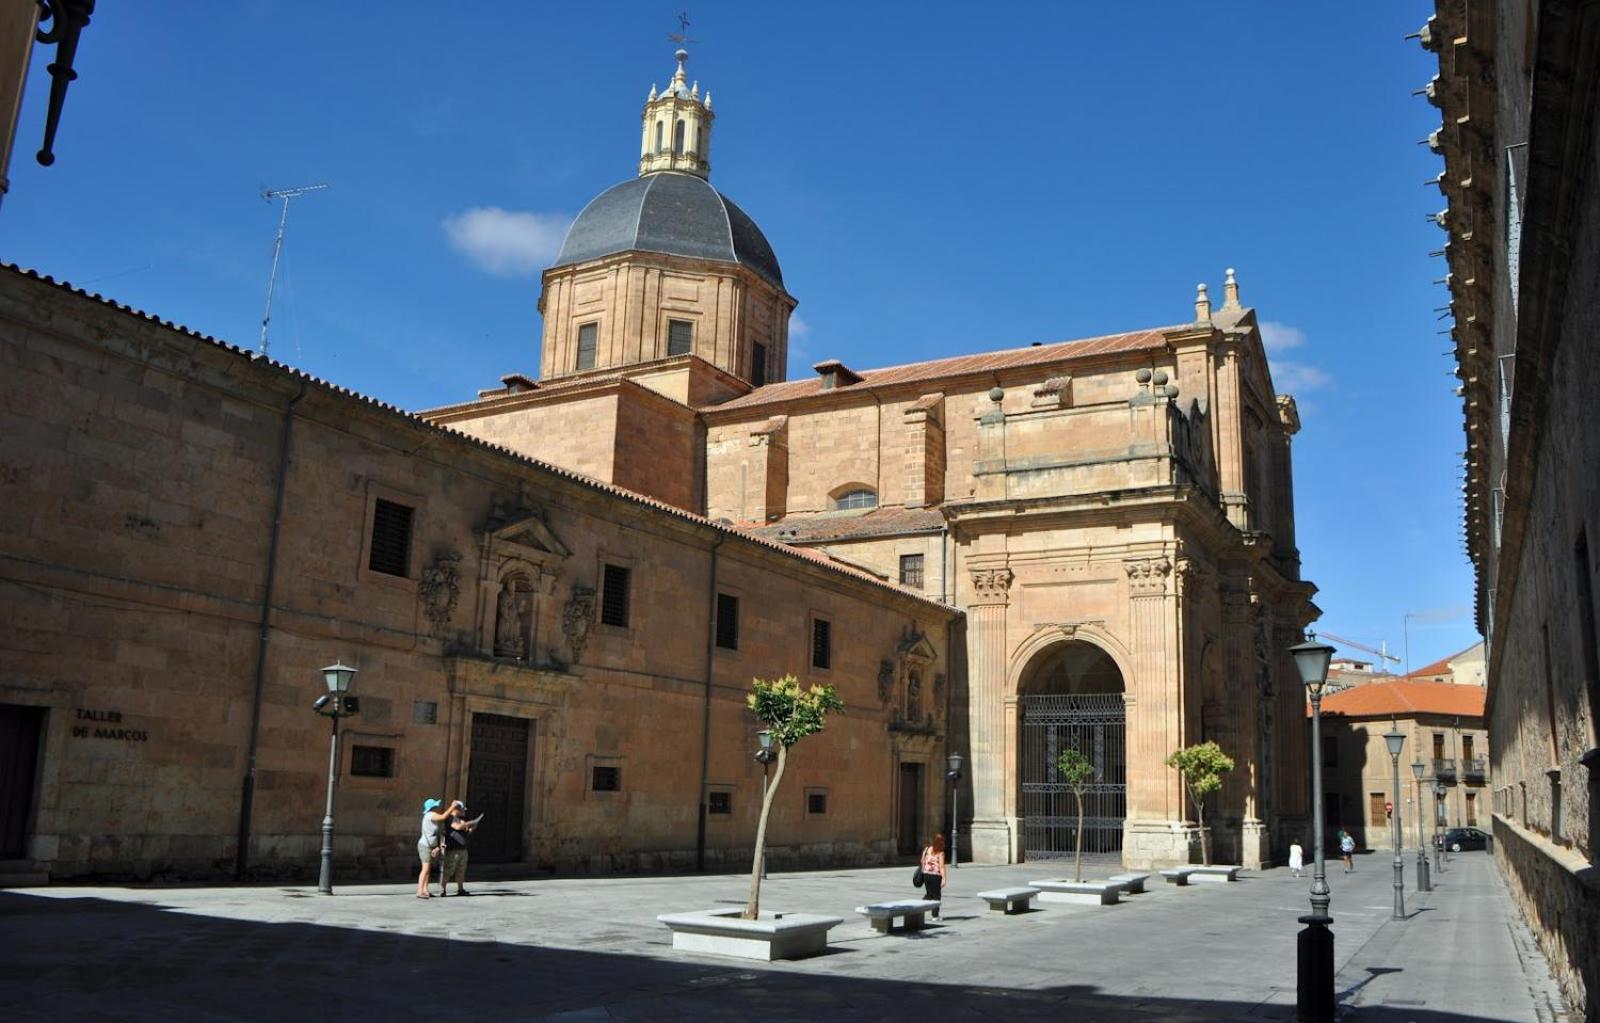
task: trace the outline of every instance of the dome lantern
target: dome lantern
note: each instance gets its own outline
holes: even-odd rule
[[[697,81],[690,87],[685,70],[688,53],[680,48],[676,53],[677,68],[667,86],[658,95],[653,84],[642,114],[641,154],[638,173],[643,176],[663,171],[677,171],[705,178],[709,176],[709,148],[713,115],[711,111],[709,90],[701,97]]]

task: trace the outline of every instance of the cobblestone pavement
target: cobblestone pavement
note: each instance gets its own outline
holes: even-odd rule
[[[1101,1020],[1156,1021],[1293,1019],[1296,916],[1307,911],[1307,880],[1280,869],[1251,874],[1232,885],[1158,886],[1115,907],[1057,906],[1011,917],[989,913],[972,892],[1059,873],[1055,866],[962,866],[953,873],[942,922],[914,935],[877,935],[851,909],[860,902],[912,896],[909,867],[775,874],[763,886],[763,908],[844,916],[827,955],[777,965],[674,953],[656,913],[742,903],[749,879],[737,875],[557,879],[469,884],[470,898],[415,900],[413,884],[343,886],[330,898],[305,888],[256,887],[211,888],[53,887],[0,892],[8,952],[0,966],[0,990],[11,1020],[557,1020],[561,1021],[779,1019]],[[1355,874],[1331,871],[1340,993],[1346,1019],[1396,1021],[1483,1020],[1550,1023],[1561,1018],[1546,967],[1525,935],[1488,856],[1459,854],[1432,894],[1406,892],[1408,919],[1391,922],[1391,864],[1381,856],[1363,857]]]

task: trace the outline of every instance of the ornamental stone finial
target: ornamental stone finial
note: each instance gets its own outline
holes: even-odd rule
[[[1198,283],[1195,301],[1195,323],[1200,324],[1211,324],[1211,307],[1206,283]]]
[[[1224,294],[1224,303],[1222,308],[1232,310],[1241,309],[1238,285],[1234,268],[1230,267],[1225,271]]]

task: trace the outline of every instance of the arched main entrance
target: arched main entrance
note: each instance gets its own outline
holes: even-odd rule
[[[1115,662],[1103,649],[1082,641],[1064,641],[1039,652],[1028,664],[1019,680],[1020,730],[1020,793],[1024,860],[1038,860],[1074,856],[1077,841],[1078,807],[1071,787],[1061,780],[1057,763],[1062,750],[1074,747],[1087,755],[1096,768],[1095,778],[1084,797],[1084,853],[1121,853],[1126,805],[1126,720],[1124,680]]]

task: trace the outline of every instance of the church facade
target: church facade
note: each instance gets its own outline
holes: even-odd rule
[[[1088,847],[1140,866],[1188,860],[1196,846],[1195,813],[1164,757],[1179,747],[1214,738],[1238,763],[1209,815],[1220,856],[1253,865],[1268,861],[1308,824],[1303,692],[1286,651],[1317,613],[1295,549],[1290,442],[1300,423],[1293,397],[1274,393],[1255,312],[1244,306],[1231,269],[1216,308],[1201,284],[1188,321],[1105,336],[870,370],[827,359],[806,380],[785,380],[788,314],[795,308],[773,249],[749,215],[710,186],[711,99],[688,81],[683,55],[665,90],[652,89],[643,112],[639,175],[602,192],[577,218],[540,291],[544,328],[538,379],[513,373],[474,400],[424,412],[428,420],[624,486],[755,535],[847,564],[966,612],[952,655],[957,688],[949,742],[968,762],[960,841],[979,861],[1002,862],[1059,855],[1072,845],[1075,809],[1054,765],[1068,745],[1089,754],[1099,769],[1086,824]]]

